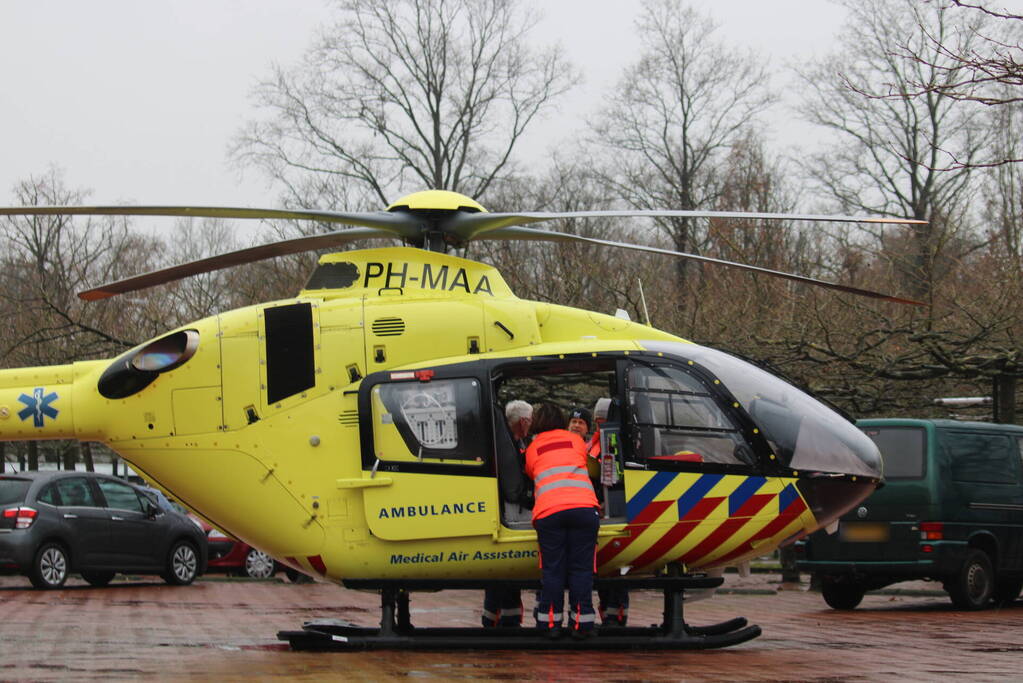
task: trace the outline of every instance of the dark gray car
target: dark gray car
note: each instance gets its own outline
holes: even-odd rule
[[[56,588],[63,585],[69,573],[80,573],[85,580],[96,587],[110,582],[116,573],[157,574],[172,585],[188,585],[205,570],[207,559],[206,540],[202,530],[185,515],[160,507],[154,497],[140,487],[110,476],[86,472],[59,471],[0,474],[0,575],[25,574],[36,588]]]

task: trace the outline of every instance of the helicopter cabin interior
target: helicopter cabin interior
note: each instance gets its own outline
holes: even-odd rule
[[[512,529],[531,528],[531,483],[523,472],[524,456],[515,443],[504,416],[508,401],[553,402],[566,411],[577,405],[591,410],[600,398],[610,399],[605,421],[600,426],[600,455],[591,462],[590,474],[602,506],[603,524],[626,522],[627,516],[625,482],[630,470],[655,470],[763,474],[763,469],[743,434],[747,428],[723,386],[699,366],[659,355],[630,352],[602,352],[559,356],[483,360],[419,370],[376,372],[366,377],[359,391],[363,469],[372,473],[442,475],[471,478],[479,489],[495,492],[491,502],[500,506],[502,525]]]

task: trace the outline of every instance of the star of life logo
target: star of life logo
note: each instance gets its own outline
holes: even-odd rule
[[[45,393],[45,389],[41,387],[36,387],[31,396],[23,393],[17,399],[26,406],[18,412],[18,417],[23,421],[31,417],[35,427],[40,428],[44,426],[46,417],[56,420],[59,410],[50,405],[59,397],[56,392]]]

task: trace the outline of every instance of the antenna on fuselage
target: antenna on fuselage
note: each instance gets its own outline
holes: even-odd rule
[[[650,327],[651,323],[650,318],[645,299],[641,278],[637,278],[638,286],[645,319],[645,324]]]

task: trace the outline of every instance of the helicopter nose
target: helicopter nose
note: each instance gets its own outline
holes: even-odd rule
[[[785,380],[741,358],[705,346],[671,343],[643,342],[651,350],[677,356],[710,372],[729,392],[728,400],[742,406],[766,441],[772,455],[771,459],[785,474],[796,478],[798,487],[819,526],[827,526],[870,494],[881,481],[883,472],[881,455],[875,443],[850,420],[831,407]]]
[[[754,416],[781,462],[787,465],[798,478],[797,486],[819,527],[827,527],[871,494],[881,481],[883,472],[882,459],[876,444],[851,422],[829,407],[803,394],[798,401],[789,395],[784,411],[773,405],[757,405],[758,401],[752,401]]]
[[[878,481],[874,479],[858,478],[838,478],[821,476],[801,479],[795,483],[808,507],[814,516],[819,528],[827,527],[870,495],[878,485]]]

